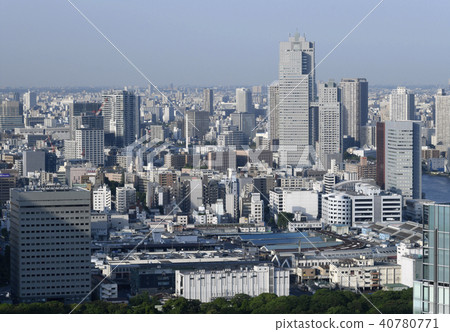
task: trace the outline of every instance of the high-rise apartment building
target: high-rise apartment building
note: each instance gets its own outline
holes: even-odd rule
[[[71,123],[73,134],[73,139],[69,140],[65,140],[65,155],[66,159],[82,159],[91,162],[94,167],[101,165],[104,165],[104,133],[103,126],[104,124],[103,117],[97,114],[88,114],[84,113],[80,115],[71,117]]]
[[[214,94],[213,89],[212,89],[207,88],[203,90],[204,100],[204,110],[210,114],[210,115],[214,115]]]
[[[69,119],[70,137],[73,141],[75,138],[75,130],[80,127],[80,116],[85,115],[85,116],[98,114],[100,109],[102,105],[101,103],[89,102],[74,102],[69,105]]]
[[[450,145],[450,95],[446,94],[445,89],[439,89],[435,97],[435,104],[436,141],[438,145],[442,144],[448,148]]]
[[[390,120],[393,121],[411,120],[415,120],[415,98],[414,94],[408,92],[408,90],[404,87],[399,87],[396,89],[392,90],[389,100],[390,110]]]
[[[251,90],[246,88],[240,88],[236,89],[236,112],[241,113],[245,113],[252,112],[253,109],[252,96]]]
[[[82,189],[11,189],[11,291],[14,301],[23,302],[32,302],[56,300],[63,300],[71,303],[81,301],[91,290],[90,266],[91,262],[90,241],[90,192]]]
[[[419,122],[411,121],[388,121],[383,124],[377,124],[377,156],[383,156],[377,160],[377,182],[381,187],[384,183],[384,189],[403,195],[404,201],[411,198],[416,199],[421,199],[421,185],[422,181],[421,176],[421,127]]]
[[[128,212],[129,209],[136,205],[136,190],[133,186],[133,185],[128,184],[123,187],[120,187],[116,189],[116,208],[117,212],[124,213]]]
[[[139,102],[139,98],[133,93],[126,90],[122,91],[115,91],[111,93],[104,94],[103,97],[102,113],[104,120],[104,130],[107,137],[105,144],[108,146],[113,145],[117,147],[125,147],[133,143],[139,136],[140,119]]]
[[[27,91],[23,96],[23,104],[24,110],[28,110],[33,109],[33,108],[36,104],[37,98],[37,96],[35,92]]]
[[[359,146],[360,144],[360,139],[361,127],[366,125],[368,118],[368,81],[364,78],[345,78],[340,81],[342,111],[343,135],[345,136],[344,141],[344,149],[354,145]]]
[[[310,117],[310,102],[315,101],[316,92],[315,81],[315,48],[314,43],[308,41],[297,33],[288,39],[290,41],[280,43],[279,64],[279,107],[273,111],[278,111],[279,163],[281,166],[290,165],[296,165],[307,162],[302,156],[308,156],[309,146],[314,143],[310,133],[311,120]]]
[[[102,212],[106,210],[111,210],[111,190],[105,185],[103,185],[98,188],[92,192],[92,199],[93,203],[92,210]]]
[[[319,119],[318,123],[319,129],[319,157],[323,167],[327,171],[331,166],[331,159],[334,159],[339,162],[342,161],[342,142],[340,90],[335,82],[331,81],[327,83],[319,83],[318,86],[319,110]]]
[[[450,314],[450,261],[449,257],[450,243],[450,239],[449,235],[450,229],[450,205],[444,204],[425,204],[423,208],[423,215],[424,219],[423,230],[423,237],[424,241],[423,248],[423,278],[414,282],[413,295],[414,299],[413,306],[413,310],[414,314],[428,313],[435,314]]]

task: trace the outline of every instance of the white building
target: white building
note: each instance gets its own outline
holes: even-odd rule
[[[408,92],[408,90],[404,87],[399,87],[396,89],[392,90],[389,100],[390,110],[390,120],[392,121],[411,120],[415,120],[415,98],[414,94]]]
[[[259,193],[252,193],[251,196],[251,212],[249,216],[249,222],[256,223],[262,223],[264,220],[264,204],[262,199],[261,198]]]
[[[270,205],[272,214],[275,215],[281,212],[286,212],[291,213],[300,212],[309,219],[317,219],[319,212],[319,194],[317,191],[309,190],[289,190],[277,187],[270,191],[269,196]]]
[[[337,224],[352,225],[352,200],[350,196],[345,194],[327,194],[322,196],[322,220],[327,224]]]
[[[331,81],[327,83],[318,83],[319,109],[319,152],[320,160],[324,169],[329,170],[331,163],[331,159],[342,160],[342,127],[341,114],[340,91],[336,84]]]
[[[289,41],[280,43],[279,54],[279,107],[272,112],[278,112],[278,117],[272,117],[272,119],[277,118],[278,122],[279,150],[279,164],[283,166],[288,165],[297,165],[303,162],[307,163],[304,153],[312,143],[310,132],[310,102],[315,101],[315,47],[314,42],[307,41],[306,38],[297,33],[288,39]]]
[[[413,287],[414,280],[418,280],[422,279],[422,271],[423,267],[421,257],[422,259],[422,254],[423,248],[417,244],[407,244],[402,242],[397,245],[397,264],[401,266],[401,283],[409,287]]]
[[[325,223],[332,224],[343,224],[356,227],[366,223],[374,223],[378,222],[389,223],[397,223],[402,221],[402,196],[381,191],[380,187],[370,184],[361,182],[354,185],[354,191],[346,191],[323,195],[322,200],[322,219]]]
[[[200,225],[209,224],[217,224],[218,222],[217,216],[213,214],[210,210],[205,208],[204,206],[201,206],[197,208],[199,209],[193,211],[192,216],[195,225],[196,224],[202,224]]]
[[[135,205],[136,203],[136,189],[131,185],[126,183],[125,187],[120,187],[116,189],[116,211],[122,213],[128,212],[131,206]]]
[[[380,289],[387,284],[399,284],[401,281],[401,266],[399,265],[386,263],[375,263],[373,259],[362,258],[348,260],[330,264],[329,275],[330,273],[330,281],[341,288],[345,288],[365,290],[375,290]]]
[[[435,97],[436,103],[435,115],[436,121],[436,140],[437,146],[441,144],[447,147],[450,147],[450,95],[446,94],[445,89],[439,89]]]
[[[108,186],[104,185],[93,191],[93,210],[96,211],[102,212],[106,210],[111,210],[111,192]]]
[[[230,298],[238,294],[246,294],[250,296],[257,296],[263,293],[273,293],[279,296],[289,296],[289,271],[275,268],[267,265],[258,265],[251,269],[211,271],[200,270],[198,271],[176,271],[175,276],[176,289],[175,295],[191,300],[195,299],[204,302],[210,302],[216,298],[223,297]]]
[[[37,96],[35,92],[27,91],[29,92],[24,93],[23,98],[23,107],[25,111],[32,109],[36,104]]]
[[[421,126],[420,122],[408,121],[389,121],[385,123],[384,148],[384,159],[385,163],[384,167],[385,175],[385,189],[400,194],[406,199],[412,198],[417,199],[421,199],[422,189],[422,184],[421,145]]]

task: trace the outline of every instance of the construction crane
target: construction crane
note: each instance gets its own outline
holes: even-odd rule
[[[104,107],[104,102],[102,102],[100,107],[97,111],[93,111],[93,113],[96,115],[94,116],[98,116],[102,110],[103,105]],[[108,101],[108,99],[105,99],[105,101]]]

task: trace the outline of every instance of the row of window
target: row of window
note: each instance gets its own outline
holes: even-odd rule
[[[45,226],[50,227],[59,227],[78,226],[87,226],[90,224],[88,223],[65,223],[63,224],[61,223],[57,224],[24,224],[20,226],[23,227],[38,227],[40,228]]]
[[[90,211],[88,210],[69,211],[64,211],[58,210],[57,211],[53,211],[49,212],[45,211],[32,211],[22,212],[22,214],[32,215],[37,214],[61,214],[68,213],[72,214],[79,213],[90,213]]]

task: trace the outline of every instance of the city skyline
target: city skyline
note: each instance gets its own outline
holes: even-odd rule
[[[297,31],[316,43],[316,63],[326,55],[358,21],[354,17],[360,17],[378,2],[373,1],[357,6],[355,1],[347,1],[338,5],[329,2],[317,4],[288,2],[281,9],[267,3],[255,7],[253,2],[241,4],[237,13],[233,4],[201,4],[195,1],[188,3],[153,3],[152,14],[145,16],[147,5],[139,1],[133,6],[118,3],[107,7],[104,2],[89,3],[77,0],[76,5],[157,85],[166,85],[172,82],[178,85],[193,84],[208,86],[221,85],[248,85],[269,84],[277,77],[276,68],[278,43]],[[1,25],[12,26],[11,18],[20,11],[20,19],[9,32],[4,41],[6,51],[2,52],[0,70],[0,87],[91,86],[143,85],[144,81],[90,25],[66,1],[51,7],[47,1],[25,8],[18,2],[2,4]],[[333,53],[317,71],[317,80],[326,81],[330,78],[338,80],[345,77],[366,77],[371,84],[405,85],[428,84],[447,85],[449,76],[439,68],[449,50],[447,43],[442,43],[437,31],[449,31],[444,13],[448,12],[449,4],[439,1],[431,8],[417,1],[410,1],[407,8],[393,2],[384,2]],[[428,66],[422,66],[422,52],[410,52],[413,47],[436,50],[428,54]],[[122,14],[127,27],[111,24],[118,13]],[[163,21],[155,14],[170,10],[172,14]],[[272,19],[284,8],[291,9],[282,13],[283,20]],[[390,34],[399,24],[405,33]],[[157,31],[146,36],[139,38],[142,31]],[[35,24],[37,15],[41,19],[37,22],[47,21],[53,24]],[[320,10],[321,15],[305,15]],[[424,15],[431,10],[433,15]],[[274,22],[266,25],[263,21]],[[414,24],[420,19],[422,24]]]

